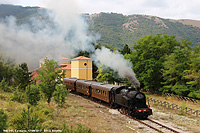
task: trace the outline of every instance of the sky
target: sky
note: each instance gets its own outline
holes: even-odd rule
[[[121,13],[125,15],[141,14],[146,15],[159,16],[157,17],[176,19],[189,19],[200,20],[200,0],[71,0],[76,2],[78,7],[80,11],[80,13],[91,13],[89,14],[104,12],[108,12]],[[26,6],[36,6],[47,7],[48,0],[0,0],[0,4],[10,4]],[[67,4],[66,7],[68,6]]]

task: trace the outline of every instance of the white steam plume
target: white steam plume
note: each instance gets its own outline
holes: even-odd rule
[[[45,57],[49,55],[54,58],[59,55],[65,56],[67,57],[74,56],[80,51],[93,51],[95,50],[91,42],[93,42],[97,39],[96,36],[91,36],[87,35],[88,26],[85,22],[80,16],[79,10],[77,6],[76,0],[59,0],[59,2],[54,0],[50,0],[48,4],[47,8],[52,9],[47,11],[48,16],[45,18],[48,20],[37,18],[33,18],[28,21],[32,24],[30,25],[26,24],[18,25],[14,17],[8,17],[4,20],[0,20],[0,53],[16,60],[16,63],[26,62],[30,68],[34,68],[39,65],[39,59]],[[105,65],[113,69],[118,72],[121,77],[127,78],[137,87],[141,86],[136,78],[134,73],[131,68],[130,64],[127,65],[127,61],[123,57],[122,55],[113,53],[106,48],[102,48],[102,50],[98,50],[95,52],[94,59],[100,60],[100,63]]]
[[[134,87],[140,88],[140,83],[137,79],[135,74],[131,67],[132,67],[131,63],[124,59],[123,56],[124,55],[113,53],[108,49],[104,47],[101,48],[103,49],[100,49],[96,50],[95,54],[93,55],[93,59],[94,59],[101,64],[105,65],[109,67],[118,72],[119,76],[125,78],[126,78],[136,86]]]
[[[60,1],[51,0],[48,8],[53,9],[47,12],[49,21],[49,23],[43,19],[33,18],[30,21],[31,25],[24,25],[26,24],[20,25],[16,24],[16,19],[13,17],[8,17],[5,19],[0,21],[0,53],[15,59],[16,63],[20,63],[25,62],[32,68],[36,67],[39,63],[38,62],[40,58],[45,56],[50,55],[54,56],[59,54],[65,56],[75,56],[80,50],[87,51],[94,51],[94,47],[90,43],[96,39],[96,38],[87,35],[87,31],[88,27],[87,25],[81,17],[75,2],[70,0],[58,0]]]

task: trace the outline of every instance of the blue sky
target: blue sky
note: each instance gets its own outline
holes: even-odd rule
[[[156,16],[164,18],[181,19],[191,19],[200,20],[200,0],[73,0],[71,1],[76,1],[77,6],[80,10],[80,13],[88,13],[92,14],[93,13],[106,12],[110,12],[121,13],[127,15],[138,14],[142,14]],[[38,6],[47,7],[48,3],[51,0],[0,0],[0,4],[11,4],[27,6]],[[69,5],[66,5],[66,9],[67,7]],[[58,2],[61,0],[57,0]],[[65,1],[69,1],[71,0],[67,0]]]

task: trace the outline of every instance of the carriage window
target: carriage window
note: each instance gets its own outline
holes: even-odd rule
[[[100,93],[100,90],[99,89],[95,90],[98,92],[96,93]]]

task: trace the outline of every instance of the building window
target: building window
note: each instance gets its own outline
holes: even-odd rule
[[[87,63],[84,63],[84,66],[87,66]]]

